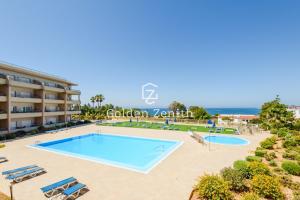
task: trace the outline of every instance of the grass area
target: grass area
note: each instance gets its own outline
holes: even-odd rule
[[[131,122],[131,124],[128,120],[127,122],[107,123],[102,124],[100,125],[109,126],[123,127],[140,128],[157,129],[165,130],[182,131],[186,131],[205,132],[209,132],[210,130],[214,132],[217,132],[223,134],[233,134],[235,131],[235,129],[231,128],[226,128],[218,131],[215,129],[204,127],[205,126],[189,125],[173,124],[167,125],[162,123],[146,122]]]

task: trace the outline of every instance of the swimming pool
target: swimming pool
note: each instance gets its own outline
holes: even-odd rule
[[[233,145],[248,145],[249,143],[249,141],[245,139],[240,138],[236,137],[226,136],[215,135],[217,136],[205,136],[204,139],[206,142],[216,143],[216,144]]]
[[[183,142],[166,140],[133,137],[116,135],[91,133],[88,134],[52,141],[31,145],[33,147],[57,153],[79,158],[97,162],[104,164],[136,171],[138,172],[147,173],[157,165],[180,146]]]

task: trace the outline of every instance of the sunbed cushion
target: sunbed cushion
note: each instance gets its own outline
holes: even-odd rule
[[[36,168],[34,168],[29,170],[23,171],[23,172],[11,175],[8,176],[7,179],[11,180],[21,177],[34,173],[38,171],[41,171],[45,169],[38,167]]]
[[[12,170],[10,170],[2,172],[2,175],[6,175],[14,173],[21,171],[25,171],[25,170],[37,167],[37,165],[31,165],[27,166],[19,168]]]
[[[71,177],[60,181],[44,187],[40,189],[43,191],[41,192],[45,192],[44,193],[60,187],[72,182],[76,181],[77,180],[73,177]]]
[[[67,189],[62,193],[67,196],[71,195],[81,189],[86,187],[86,185],[79,183]]]

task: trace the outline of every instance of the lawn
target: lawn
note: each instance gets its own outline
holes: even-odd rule
[[[173,124],[167,125],[162,123],[146,122],[131,122],[127,121],[127,122],[105,123],[100,125],[107,126],[125,127],[138,128],[158,129],[164,130],[183,131],[207,132],[208,132],[211,130],[213,132],[217,132],[216,129],[208,128],[203,126],[191,125]],[[219,131],[218,133],[227,134],[233,134],[235,131],[235,129],[231,128],[226,128],[224,129]]]

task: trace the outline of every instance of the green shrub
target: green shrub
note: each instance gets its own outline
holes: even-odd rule
[[[268,138],[261,142],[260,144],[262,148],[269,149],[273,149],[273,147],[276,143],[276,137],[273,136],[273,137]]]
[[[269,161],[269,165],[273,167],[276,167],[277,165],[277,164],[274,160],[270,160],[272,161]]]
[[[242,197],[242,200],[260,200],[260,198],[256,193],[250,192],[249,193],[245,193]]]
[[[292,185],[293,181],[290,175],[281,175],[280,177],[279,175],[279,180],[281,184],[285,187],[290,187]]]
[[[271,175],[271,173],[267,165],[261,162],[259,162],[253,161],[255,162],[251,162],[248,164],[249,178],[251,178],[256,175]]]
[[[261,147],[257,147],[256,150],[267,150]]]
[[[242,172],[239,171],[230,167],[226,168],[224,168],[221,172],[221,174],[224,180],[229,182],[230,188],[230,189],[235,191],[238,192],[245,191],[247,188],[245,184],[244,177],[242,173]]]
[[[229,200],[233,199],[232,193],[230,191],[230,187],[228,183],[220,177],[216,175],[205,175],[201,177],[199,182],[196,187],[197,187],[199,196],[200,197],[204,199],[211,200]]]
[[[288,135],[289,133],[289,129],[285,128],[281,128],[277,131],[277,135],[280,137],[284,137]]]
[[[284,172],[284,170],[278,167],[277,167],[273,169],[273,171],[280,174]]]
[[[273,160],[274,159],[278,157],[276,156],[275,152],[271,152],[271,153],[264,154],[266,155],[264,156],[267,161]]]
[[[300,145],[299,142],[300,144],[300,141],[299,136],[295,136],[289,135],[287,136],[286,136],[283,143],[283,147],[288,148],[298,146],[296,145]]]
[[[270,130],[270,133],[274,135],[277,135],[278,134],[278,130],[280,129],[274,128]]]
[[[244,178],[248,178],[249,176],[248,162],[243,160],[238,160],[234,162],[233,167],[235,169],[241,172]]]
[[[7,139],[15,139],[16,137],[17,136],[13,133],[8,133],[10,134],[6,134],[5,137]]]
[[[295,162],[291,161],[284,161],[281,166],[284,170],[290,174],[298,176],[300,176],[300,165]]]
[[[294,192],[293,190],[293,200],[300,200],[300,191],[295,190]]]
[[[283,153],[283,158],[289,159],[290,160],[294,160],[298,159],[298,158],[300,155],[298,152],[292,150],[288,150]]]
[[[262,157],[264,157],[267,153],[267,151],[265,150],[256,150],[255,152],[255,156]]]
[[[247,156],[246,159],[247,161],[252,162],[256,161],[257,162],[262,162],[262,158],[257,156]]]
[[[290,187],[292,190],[300,191],[300,182],[293,182]]]
[[[31,131],[30,134],[31,135],[35,135],[39,133],[40,132],[36,129],[35,129]]]
[[[22,131],[18,131],[16,132],[15,133],[16,137],[24,137],[27,133],[28,132]]]
[[[279,181],[275,178],[267,175],[257,175],[255,176],[254,176],[251,182],[251,186],[252,190],[262,197],[266,198],[271,199],[277,200],[284,199],[284,196],[281,190]]]

